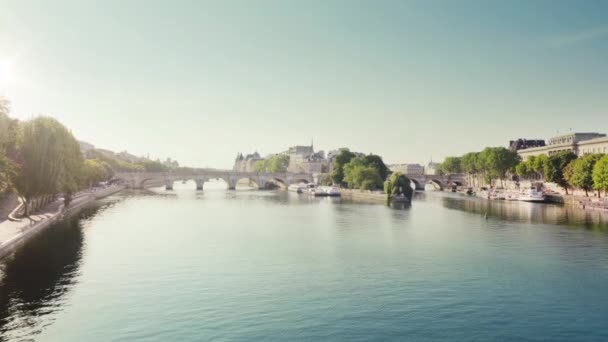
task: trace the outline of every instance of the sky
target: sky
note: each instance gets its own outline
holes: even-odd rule
[[[314,144],[316,150],[342,148],[382,155],[386,163],[427,162],[492,146],[506,146],[509,140],[519,138],[546,138],[572,130],[608,132],[608,1],[433,1],[347,1],[327,0],[293,1],[148,1],[86,0],[62,1],[0,0],[0,93],[12,101],[12,116],[25,120],[40,115],[54,116],[71,129],[75,136],[98,147],[161,158],[170,157],[187,166],[231,168],[237,152],[264,154],[285,151],[289,146]]]

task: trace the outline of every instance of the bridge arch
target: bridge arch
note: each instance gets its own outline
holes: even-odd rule
[[[239,177],[241,178],[237,178],[235,182],[235,190],[238,185],[243,185],[244,183],[243,181],[245,180],[247,182],[248,186],[253,187],[260,189],[260,182],[259,180],[252,177]]]
[[[274,177],[276,178],[271,178],[267,180],[265,189],[266,188],[272,187],[273,184],[283,189],[287,189],[288,185],[287,181],[284,180],[280,178]]]
[[[433,185],[436,189],[441,190],[443,190],[443,185],[441,181],[433,178],[428,183]]]
[[[415,190],[424,190],[424,183],[420,182],[419,180],[414,178],[410,178],[410,185],[412,185],[413,183],[412,189]]]

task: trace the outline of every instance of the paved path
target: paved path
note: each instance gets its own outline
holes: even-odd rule
[[[50,218],[61,213],[63,209],[63,199],[58,199],[37,211],[29,217],[23,218],[20,222],[16,222],[8,220],[2,221],[0,223],[0,249],[6,243],[24,234],[37,223]],[[89,196],[95,192],[92,190],[86,190],[78,193],[73,197],[71,204],[73,206],[84,200],[90,200]]]
[[[16,222],[8,220],[3,221],[0,225],[0,246],[6,242],[11,240],[27,231],[35,223],[51,217],[59,213],[63,202],[62,200],[56,200],[39,210],[28,218],[23,218],[20,222]]]

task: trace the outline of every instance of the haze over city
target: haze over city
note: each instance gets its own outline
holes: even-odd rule
[[[12,115],[23,120],[39,114],[51,115],[67,125],[78,138],[100,147],[159,158],[172,157],[184,165],[231,168],[236,152],[280,152],[292,145],[308,144],[314,138],[315,148],[327,150],[345,146],[357,151],[379,153],[388,162],[426,162],[481,149],[485,146],[506,146],[508,140],[521,137],[547,139],[558,131],[608,131],[608,16],[608,2],[598,1],[573,2],[567,1],[463,1],[442,3],[422,1],[328,1],[305,2],[277,1],[178,2],[120,1],[1,1],[0,8],[0,92],[12,101]]]

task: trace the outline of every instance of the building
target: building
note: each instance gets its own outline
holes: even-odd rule
[[[571,134],[562,135],[551,138],[546,146],[533,147],[517,150],[517,152],[524,160],[531,156],[537,156],[542,154],[551,155],[565,151],[571,151],[578,156],[589,153],[604,153],[608,152],[608,138],[606,138],[606,134],[598,133],[569,133]]]
[[[264,160],[257,151],[244,157],[242,153],[238,153],[234,163],[233,170],[239,172],[254,172],[256,163],[260,161]]]
[[[608,137],[604,136],[582,141],[578,143],[578,155],[583,155],[593,153],[599,153],[608,154]]]
[[[522,138],[515,140],[511,140],[509,143],[509,149],[513,151],[518,151],[523,149],[546,146],[545,140],[537,139],[523,139]]]
[[[431,160],[427,166],[424,171],[425,174],[430,175],[439,175],[440,173],[440,163],[432,162]]]
[[[325,157],[324,151],[315,152],[312,142],[310,146],[293,146],[288,149],[287,154],[289,157],[289,164],[287,170],[288,172],[299,173],[323,173],[328,172],[329,166],[328,161]]]
[[[420,175],[424,174],[424,168],[422,165],[413,163],[411,164],[394,164],[388,165],[389,169],[393,172],[398,172],[408,175],[406,174],[413,175]]]

